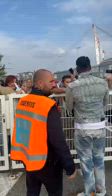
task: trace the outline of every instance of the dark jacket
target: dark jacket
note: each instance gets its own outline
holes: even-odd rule
[[[65,140],[64,134],[62,128],[60,116],[60,114],[57,108],[57,106],[53,106],[49,112],[48,117],[47,123],[48,139],[48,155],[46,165],[50,162],[52,163],[50,164],[60,164],[60,167],[64,168],[67,174],[68,175],[72,175],[75,170],[75,165],[74,163],[68,147]],[[31,94],[41,95],[44,96],[44,93],[41,91],[34,88],[33,88],[31,92]]]

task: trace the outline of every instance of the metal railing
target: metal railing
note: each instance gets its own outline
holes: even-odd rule
[[[26,96],[24,95],[12,94],[7,97],[7,99],[4,95],[0,96],[0,170],[7,170],[10,168],[9,167],[13,169],[17,168],[21,168],[24,166],[18,161],[10,161],[8,153],[8,136],[9,134],[12,135],[13,125],[15,110],[19,99],[23,96]],[[54,98],[57,102],[60,108],[63,130],[65,134],[66,140],[69,147],[72,155],[76,163],[80,161],[78,159],[77,157],[77,153],[75,149],[74,136],[75,129],[74,128],[74,116],[73,118],[72,114],[69,114],[66,107],[65,99],[65,95],[63,94],[61,95],[53,95],[52,98]],[[106,141],[105,156],[105,161],[112,160],[112,92],[110,92],[109,97],[109,102],[106,109],[106,117],[107,121],[106,126]],[[9,132],[7,134],[7,131],[11,131]]]

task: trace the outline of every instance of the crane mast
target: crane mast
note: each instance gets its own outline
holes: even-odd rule
[[[99,64],[100,64],[101,60],[101,54],[100,45],[100,41],[98,35],[98,33],[96,31],[96,27],[93,23],[92,27],[94,36],[95,49],[96,55],[96,63]]]

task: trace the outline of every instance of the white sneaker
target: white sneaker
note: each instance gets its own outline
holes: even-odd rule
[[[80,192],[82,193],[78,193],[77,196],[84,196],[85,195],[84,192]]]

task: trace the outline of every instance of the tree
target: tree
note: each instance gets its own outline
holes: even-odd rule
[[[1,62],[2,61],[3,55],[0,54],[0,79],[3,79],[5,77],[6,73],[5,68],[5,63],[3,66]]]

